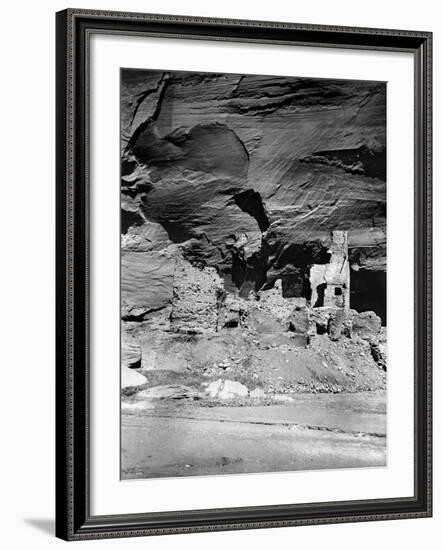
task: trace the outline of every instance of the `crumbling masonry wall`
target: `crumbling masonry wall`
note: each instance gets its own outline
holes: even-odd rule
[[[178,257],[175,265],[173,284],[172,310],[170,318],[171,329],[175,332],[193,334],[217,332],[218,311],[225,294],[223,284],[223,280],[212,267],[205,267],[201,269]]]
[[[320,265],[316,264],[312,266],[310,271],[311,299],[311,307],[332,307],[336,308],[349,309],[350,305],[350,271],[348,257],[348,240],[347,231],[337,231],[332,231],[332,240],[331,245],[328,251],[331,254],[329,263]]]

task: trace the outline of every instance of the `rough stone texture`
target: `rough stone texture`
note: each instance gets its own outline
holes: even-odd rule
[[[342,335],[350,335],[352,329],[348,321],[349,320],[349,316],[345,310],[341,309],[332,310],[329,317],[328,332],[331,340],[337,341]]]
[[[227,328],[234,328],[242,326],[247,326],[247,320],[249,307],[251,302],[229,293],[226,296],[218,312],[218,329]]]
[[[309,327],[309,316],[305,298],[284,298],[282,292],[282,280],[277,280],[272,288],[252,294],[246,299],[228,293],[220,305],[218,325],[220,329],[240,327],[251,329],[261,335],[270,334],[280,334],[287,331],[301,335],[305,335]]]
[[[288,329],[293,332],[297,334],[307,334],[309,330],[310,323],[310,319],[309,310],[306,305],[304,306],[296,306],[292,312],[289,317],[289,325]]]
[[[124,70],[122,74],[121,205],[122,291],[122,333],[139,342],[142,372],[181,372],[196,369],[217,379],[222,371],[227,377],[240,371],[246,376],[255,368],[284,368],[284,377],[294,369],[303,372],[300,383],[305,392],[314,368],[319,383],[333,363],[332,356],[324,367],[322,345],[346,355],[350,365],[364,355],[365,368],[375,368],[374,378],[383,386],[381,363],[383,348],[377,317],[371,314],[361,317],[349,307],[348,292],[338,295],[328,293],[338,284],[349,290],[349,265],[358,278],[354,280],[353,295],[361,295],[359,310],[371,309],[373,276],[381,289],[386,265],[386,184],[385,161],[386,87],[384,83],[276,77]],[[310,307],[321,282],[331,286],[325,291],[326,307]],[[125,350],[125,365],[138,365],[138,352]],[[340,387],[346,388],[352,377],[352,370],[340,379]],[[310,285],[311,273],[319,276],[318,284]],[[261,380],[247,380],[248,387],[255,388]],[[242,356],[238,351],[245,340],[249,345]],[[333,378],[323,387],[334,388]]]
[[[366,312],[360,312],[362,313],[353,312],[352,317],[352,333],[364,339],[369,340],[376,337],[380,334],[381,326],[381,319],[373,312],[370,311]]]
[[[147,221],[139,224],[138,219],[131,216],[127,216],[122,214],[122,218],[125,217],[127,226],[121,236],[121,249],[124,251],[132,251],[145,252],[161,250],[167,247],[170,243],[167,233],[160,224],[154,223]]]
[[[370,342],[371,352],[374,359],[381,368],[386,371],[387,369],[387,344],[375,341]]]
[[[268,290],[264,290],[259,293],[259,302],[257,305],[260,309],[267,312],[275,318],[281,325],[286,325],[295,307],[295,299],[291,298],[284,298],[282,291],[282,281],[278,279],[275,283],[273,288]]]
[[[329,326],[331,313],[331,308],[320,307],[316,308],[309,309],[309,322],[310,326],[309,330],[309,334],[312,338],[317,335],[326,334],[328,333]]]
[[[251,291],[271,288],[276,279],[281,279],[285,297],[304,296],[308,265],[325,263],[331,229],[348,231],[350,263],[356,269],[385,270],[386,246],[386,131],[386,88],[385,83],[263,76],[124,70],[122,74],[122,249],[127,252],[159,254],[174,243],[180,245],[186,258],[193,263],[217,268],[227,291],[238,290],[243,298]],[[155,302],[164,304],[164,297],[172,292],[172,281],[169,273],[160,285],[154,284]],[[128,308],[150,309],[151,305],[136,302],[144,292],[135,280],[135,297],[128,296]],[[138,257],[127,255],[124,261],[129,270]]]
[[[316,335],[328,334],[332,340],[338,340],[341,336],[350,337],[357,337],[372,342],[374,341],[384,343],[387,342],[382,332],[381,319],[373,312],[369,311],[360,313],[354,310],[345,310],[340,308],[320,307],[318,308],[309,308],[309,329],[308,333],[312,337]]]
[[[141,320],[151,312],[165,307],[171,302],[173,277],[175,261],[171,255],[166,252],[134,252],[122,251],[121,258],[121,282],[122,320]]]
[[[191,334],[210,332],[216,332],[218,323],[218,312],[221,302],[224,297],[223,281],[217,274],[215,269],[210,267],[200,268],[194,267],[184,260],[177,258],[174,274],[174,280],[171,319],[171,327],[174,331]]]
[[[121,357],[122,365],[132,369],[141,368],[142,364],[142,353],[141,348],[138,342],[134,340],[131,341],[124,337],[122,338],[121,351]]]
[[[349,309],[350,301],[349,297],[350,285],[350,275],[348,257],[348,239],[346,231],[333,231],[331,237],[332,241],[328,251],[330,254],[330,259],[327,264],[319,265],[313,265],[310,272],[311,296],[311,306],[316,307],[332,307]]]
[[[216,398],[223,400],[228,399],[232,399],[238,397],[245,397],[249,394],[248,388],[239,382],[230,380],[225,380],[219,379],[213,382],[207,387],[206,391],[211,397]]]

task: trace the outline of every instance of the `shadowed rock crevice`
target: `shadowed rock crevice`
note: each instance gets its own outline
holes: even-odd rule
[[[266,212],[263,203],[260,193],[250,189],[249,189],[241,193],[234,195],[234,201],[243,211],[255,218],[261,231],[264,232],[268,229],[270,223]]]
[[[317,242],[301,245],[293,243],[285,245],[277,241],[273,241],[270,235],[266,235],[270,242],[268,245],[268,256],[267,281],[263,288],[268,289],[272,287],[277,279],[281,279],[282,283],[282,290],[284,298],[299,297],[303,297],[310,301],[311,295],[311,288],[309,282],[309,273],[310,269],[313,264],[325,264],[329,262],[330,254],[327,247],[321,243]]]
[[[383,325],[386,325],[387,318],[386,299],[386,272],[382,271],[370,271],[363,269],[357,271],[351,270],[350,279],[350,299],[351,307],[359,312],[371,310],[375,312],[381,319]]]
[[[139,212],[135,211],[130,211],[123,209],[121,211],[121,233],[125,235],[130,227],[139,226],[145,222]]]
[[[126,313],[121,316],[122,321],[129,322],[141,322],[145,320],[150,314],[156,313],[163,310],[167,305],[167,304],[164,305],[157,308],[146,309],[139,312],[141,313]]]
[[[347,172],[354,174],[360,174],[386,181],[386,150],[383,148],[374,150],[364,145],[360,147],[352,149],[338,149],[315,152],[300,159],[303,163],[316,163],[341,168]]]
[[[317,105],[338,103],[346,98],[346,92],[339,81],[328,80],[328,86],[325,86],[325,81],[299,78],[285,79],[278,77],[268,77],[261,82],[261,87],[257,88],[257,79],[262,78],[252,75],[245,75],[239,79],[231,93],[231,99],[227,103],[228,112],[244,114],[248,116],[255,115],[269,115],[280,109],[295,108],[302,110]]]
[[[159,95],[155,102],[155,107],[151,117],[155,121],[159,115],[162,102],[165,94],[167,81],[167,75],[162,74],[158,82],[154,87],[146,89],[138,95],[134,103],[135,103],[134,109],[132,114],[131,123],[132,125],[141,106],[145,101],[149,97],[159,92]]]
[[[232,268],[231,275],[233,283],[238,290],[241,297],[247,297],[251,291],[255,292],[263,288],[266,283],[267,279],[268,258],[265,250],[261,250],[246,260],[237,254],[232,254]],[[229,290],[229,285],[225,278],[225,285]]]

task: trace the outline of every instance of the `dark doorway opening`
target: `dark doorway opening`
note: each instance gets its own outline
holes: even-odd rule
[[[381,319],[382,325],[386,326],[386,271],[373,271],[361,269],[357,271],[351,270],[350,279],[350,307],[360,312],[365,311],[374,311]]]
[[[318,335],[322,335],[327,333],[327,325],[319,323],[316,323],[316,332]]]
[[[326,287],[326,283],[323,283],[317,286],[317,299],[315,305],[314,303],[314,307],[323,307],[324,303],[324,298]]]

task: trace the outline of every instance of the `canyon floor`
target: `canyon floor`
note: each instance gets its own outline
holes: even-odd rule
[[[244,405],[201,407],[198,401],[184,397],[173,399],[151,399],[139,408],[123,403],[121,432],[122,438],[122,479],[246,473],[382,466],[386,465],[386,391],[380,390],[354,393],[328,394],[298,394],[291,397],[281,396],[283,403],[250,406]]]
[[[124,370],[125,376],[134,377],[122,391],[121,442],[121,475],[123,479],[286,471],[312,469],[385,466],[386,462],[386,371],[375,361],[370,343],[356,336],[332,341],[328,335],[317,336],[306,346],[301,346],[293,333],[260,335],[259,339],[244,329],[223,329],[218,333],[186,336],[160,331],[146,331],[139,325],[133,325],[145,359],[142,368]]]

